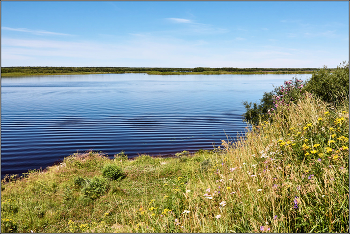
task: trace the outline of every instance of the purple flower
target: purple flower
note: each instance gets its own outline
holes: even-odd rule
[[[321,162],[321,159],[319,157],[318,161]]]
[[[264,226],[261,226],[260,229],[262,231],[264,231]]]
[[[298,203],[297,198],[299,197],[295,196],[294,203],[294,208],[297,209],[298,207]]]
[[[314,175],[313,174],[309,176],[308,179],[311,179]]]
[[[278,217],[276,214],[273,219],[276,220]]]

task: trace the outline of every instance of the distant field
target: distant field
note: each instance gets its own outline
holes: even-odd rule
[[[201,67],[191,68],[150,68],[116,67],[2,67],[1,70],[1,77],[18,77],[22,76],[45,75],[64,75],[87,74],[101,74],[110,73],[114,74],[127,73],[146,73],[152,75],[176,75],[199,74],[246,74],[306,74],[311,73],[319,68],[205,68]]]

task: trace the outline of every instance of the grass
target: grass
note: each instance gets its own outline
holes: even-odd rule
[[[281,106],[272,121],[261,123],[249,131],[236,142],[222,141],[222,145],[210,151],[199,151],[191,157],[186,152],[177,154],[175,158],[154,158],[144,155],[130,161],[122,153],[111,159],[96,152],[91,152],[69,156],[59,165],[50,167],[43,171],[33,171],[19,179],[6,178],[2,181],[1,208],[2,219],[1,226],[3,232],[153,232],[167,233],[172,232],[285,232],[349,232],[349,226],[349,153],[348,149],[349,131],[349,123],[348,102],[336,108],[331,107],[311,95],[307,95],[294,104],[287,106]],[[116,174],[120,175],[122,170],[124,176],[110,176]]]

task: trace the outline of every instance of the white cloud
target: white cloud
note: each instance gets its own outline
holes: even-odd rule
[[[240,41],[247,40],[244,38],[240,37],[236,37],[236,40]]]
[[[56,35],[67,36],[71,36],[71,34],[60,33],[47,31],[43,30],[33,30],[25,28],[15,28],[5,27],[1,27],[2,30],[12,31],[23,32],[29,33],[37,35]]]
[[[192,23],[192,21],[187,19],[179,18],[166,18],[169,20],[176,23]]]

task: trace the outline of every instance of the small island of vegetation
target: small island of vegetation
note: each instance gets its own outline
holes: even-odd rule
[[[226,233],[233,232],[345,232],[349,231],[349,66],[344,64],[331,71],[325,67],[314,72],[310,80],[306,82],[294,79],[264,95],[260,103],[245,103],[247,111],[243,117],[252,124],[252,128],[236,142],[222,140],[222,145],[210,151],[201,150],[190,156],[188,152],[182,152],[171,158],[154,158],[144,154],[131,161],[122,153],[116,155],[111,159],[98,152],[71,155],[58,165],[43,170],[33,170],[18,178],[9,175],[3,179],[1,185],[1,226],[2,232],[123,232],[148,232],[155,233],[186,232]]]

